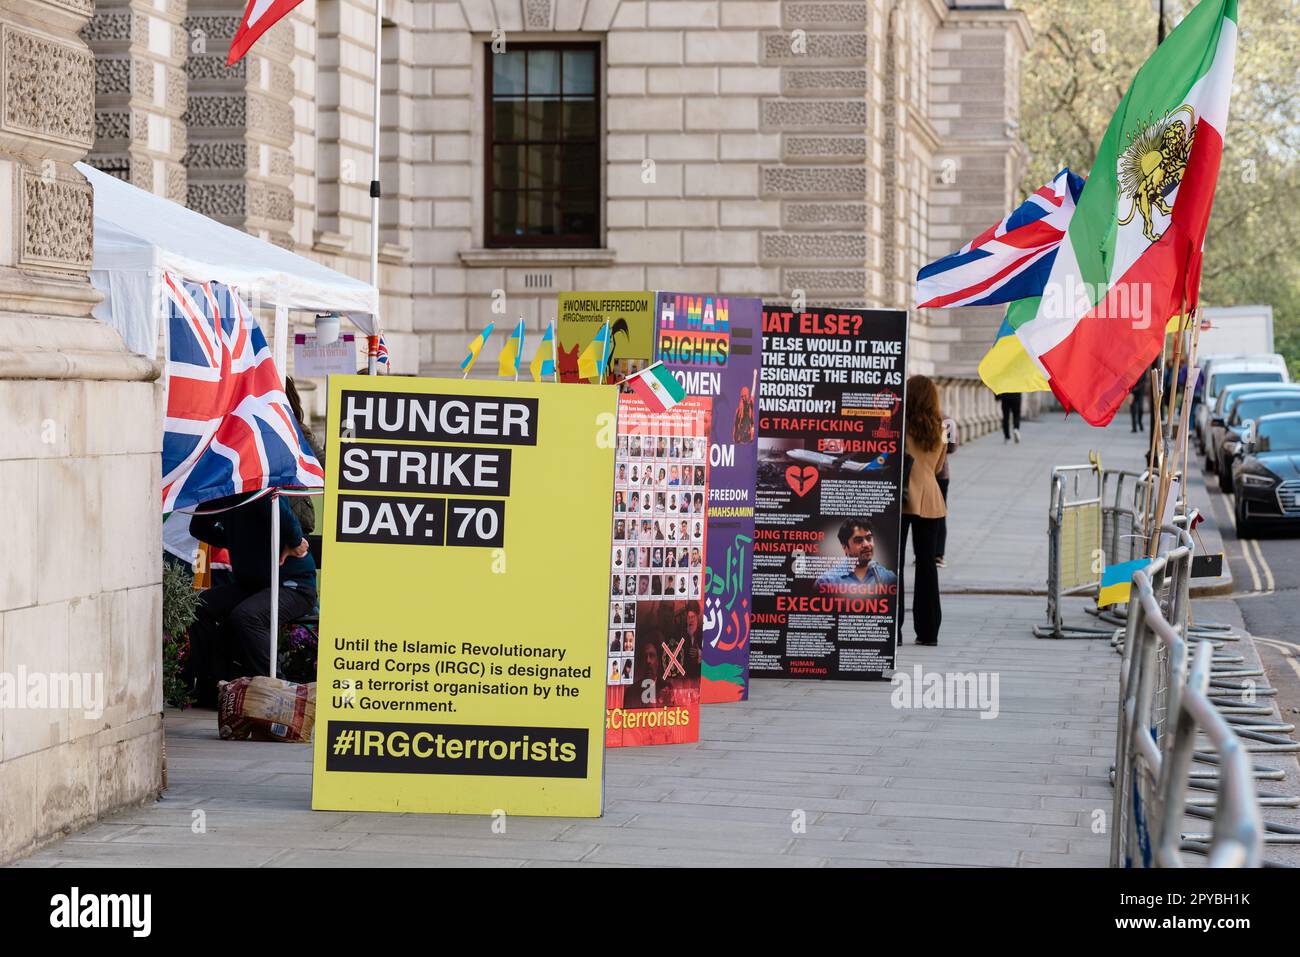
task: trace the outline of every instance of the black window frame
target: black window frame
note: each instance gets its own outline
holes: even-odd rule
[[[494,129],[494,116],[492,52],[490,41],[484,44],[486,63],[484,74],[485,103],[484,168],[484,246],[493,249],[578,249],[601,248],[603,228],[603,196],[602,181],[604,129],[603,125],[602,68],[601,45],[597,42],[571,41],[530,41],[510,43],[508,50],[547,51],[579,50],[592,53],[594,59],[592,99],[595,107],[594,130],[591,139],[562,140],[558,143],[570,142],[594,148],[598,167],[592,171],[588,197],[591,201],[593,212],[593,227],[591,233],[526,236],[496,234],[493,210],[495,195],[493,152],[496,145],[548,145],[557,141],[523,139],[497,142]],[[565,98],[561,88],[560,99]]]

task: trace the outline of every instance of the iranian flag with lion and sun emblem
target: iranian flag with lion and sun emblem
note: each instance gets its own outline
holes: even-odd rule
[[[1041,296],[1013,305],[1015,332],[1064,405],[1095,426],[1108,424],[1133,384],[1161,351],[1167,320],[1195,308],[1198,298],[1202,249],[1223,151],[1237,37],[1237,0],[1201,0],[1139,70],[1108,127]]]

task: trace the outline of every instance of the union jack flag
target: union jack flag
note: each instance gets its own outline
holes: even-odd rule
[[[192,507],[218,497],[270,487],[323,488],[323,469],[310,450],[289,405],[268,345],[246,305],[232,289],[218,282],[190,283],[169,273],[163,276],[168,305],[167,407],[163,443],[163,512]]]
[[[1002,221],[986,230],[959,250],[922,268],[918,274],[916,292],[918,308],[946,308],[998,304],[1041,295],[1050,273],[1055,256],[1073,213],[1085,180],[1067,169],[1062,170],[1052,181],[1039,189]]]

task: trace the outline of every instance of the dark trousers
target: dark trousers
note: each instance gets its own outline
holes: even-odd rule
[[[1012,435],[1012,428],[1019,429],[1021,422],[1022,397],[1021,393],[1011,393],[999,396],[1002,412],[1002,427],[1005,438],[1010,439]]]
[[[197,610],[197,618],[190,628],[190,654],[186,670],[196,683],[201,706],[214,706],[217,680],[229,680],[244,675],[256,676],[270,674],[270,634],[271,588],[251,592],[238,584],[228,584],[207,589]],[[279,623],[283,625],[309,614],[315,604],[316,596],[311,590],[281,586],[279,593]]]
[[[1141,391],[1132,393],[1132,401],[1130,407],[1132,431],[1144,431],[1143,419],[1145,402],[1145,394]]]
[[[937,536],[935,553],[937,557],[944,557],[946,554],[945,550],[946,544],[947,532],[946,515],[938,520],[939,524],[939,528]],[[945,478],[938,478],[937,481],[940,488],[943,499],[946,505],[948,499],[949,479]]]
[[[902,570],[905,560],[907,541],[911,532],[916,560],[915,567],[913,608],[914,632],[919,643],[936,643],[942,618],[937,567],[935,563],[937,541],[941,519],[921,517],[904,513],[902,517],[902,532],[899,552],[900,566],[898,599],[899,607],[900,637],[905,614],[905,601]]]

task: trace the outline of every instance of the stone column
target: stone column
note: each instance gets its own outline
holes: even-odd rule
[[[1020,200],[1019,187],[1026,156],[1018,131],[1020,63],[1033,38],[1024,13],[1008,8],[1006,0],[948,0],[949,9],[934,34],[929,75],[932,124],[942,143],[934,157],[930,196],[929,261],[946,255],[1001,218]],[[949,375],[976,378],[978,364],[993,342],[1005,308],[1001,306],[929,311],[914,332],[914,356]],[[979,433],[998,426],[991,410],[962,425]]]
[[[78,32],[93,14],[93,0],[0,0],[0,423],[0,511],[7,523],[0,544],[0,667],[17,693],[13,706],[0,709],[0,863],[113,810],[154,797],[160,781],[161,727],[160,637],[160,391],[154,361],[128,353],[116,332],[89,316],[99,298],[87,281],[92,255],[92,191],[72,165],[92,146],[95,132],[94,61]]]
[[[827,4],[781,4],[782,30],[763,34],[763,65],[781,70],[781,94],[762,101],[762,130],[781,135],[781,162],[761,169],[760,198],[781,201],[781,230],[762,234],[761,265],[782,267],[780,299],[786,300],[802,289],[811,305],[879,303],[884,283],[881,268],[881,157],[877,142],[881,127],[882,82],[881,19],[866,2]]]
[[[184,161],[188,172],[188,207],[289,249],[293,246],[294,202],[292,190],[294,163],[291,152],[294,132],[293,106],[294,79],[290,65],[294,54],[293,19],[285,18],[265,33],[245,57],[231,68],[224,64],[246,4],[241,0],[190,0],[185,25],[190,46],[186,66],[189,82],[187,121],[189,145]]]
[[[185,126],[181,119],[186,107],[186,77],[183,69],[189,42],[182,25],[187,0],[99,0],[94,17],[81,33],[95,55],[96,141],[87,162],[141,188],[184,204],[186,196],[186,177],[182,159],[186,146]]]
[[[301,205],[305,179],[315,197],[311,210],[298,213],[299,250],[341,271],[370,282],[371,206],[369,187],[372,172],[374,24],[375,0],[317,0],[310,24],[300,23],[294,72],[302,83],[310,75],[314,83],[314,124],[306,131],[300,119],[294,147],[300,161],[294,196]],[[426,203],[430,196],[417,190],[414,178],[416,158],[430,159],[432,134],[424,118],[442,115],[417,102],[416,91],[431,92],[431,68],[416,61],[428,57],[428,29],[433,27],[433,4],[385,1],[382,41],[380,154],[381,158],[380,263],[381,317],[395,372],[414,373],[420,368],[420,340],[412,331],[416,272],[411,266],[417,194]]]

